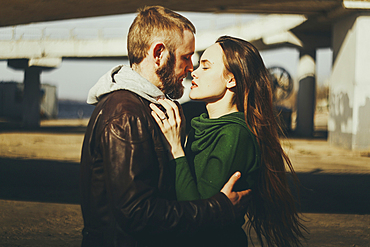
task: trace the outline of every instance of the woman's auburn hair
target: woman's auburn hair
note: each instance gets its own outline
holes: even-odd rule
[[[188,30],[195,34],[196,30],[193,24],[185,17],[167,8],[160,6],[147,6],[138,10],[138,14],[131,25],[129,29],[127,41],[128,58],[129,58],[130,65],[139,64],[147,55],[148,50],[151,44],[158,39],[163,40],[168,49],[173,53],[177,47],[182,41],[184,30]]]
[[[261,153],[261,164],[259,176],[256,184],[252,190],[252,199],[248,208],[247,215],[248,219],[247,226],[249,234],[254,229],[262,246],[299,246],[301,245],[301,241],[305,239],[303,233],[307,231],[295,206],[296,202],[290,190],[288,183],[286,164],[297,185],[298,180],[290,160],[282,148],[279,137],[281,129],[277,121],[274,111],[272,100],[272,93],[269,74],[257,49],[250,43],[244,40],[228,36],[222,36],[216,41],[221,47],[223,51],[223,58],[226,72],[230,72],[234,75],[236,82],[236,87],[234,101],[240,111],[244,112],[246,124],[256,137]]]

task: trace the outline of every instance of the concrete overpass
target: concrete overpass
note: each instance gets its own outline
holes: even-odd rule
[[[126,41],[127,27],[107,26],[83,28],[76,26],[46,24],[40,25],[35,24],[0,28],[0,60],[8,60],[8,66],[14,69],[25,71],[25,81],[27,85],[24,96],[25,103],[23,115],[23,123],[28,126],[38,126],[39,122],[37,93],[40,86],[40,75],[42,71],[57,68],[64,58],[77,59],[81,58],[100,59],[106,58],[110,60],[116,58],[121,60],[127,56]],[[196,41],[196,52],[193,62],[197,63],[199,54],[208,47],[220,36],[226,34],[239,37],[250,41],[262,50],[280,46],[300,47],[301,43],[289,30],[303,23],[307,19],[302,15],[280,15],[272,14],[262,16],[246,23],[239,22],[234,26],[227,26],[227,28],[198,31]],[[185,97],[180,100],[185,101],[189,97]]]
[[[47,1],[39,0],[14,0],[0,3],[0,13],[2,17],[0,21],[0,26],[7,26],[35,22],[118,14],[135,12],[137,8],[146,5],[159,4],[178,11],[183,11],[245,13],[298,14],[304,15],[307,20],[294,27],[288,32],[271,37],[278,39],[293,40],[299,43],[300,58],[299,71],[299,82],[296,131],[299,135],[309,137],[313,135],[313,119],[315,100],[315,70],[316,48],[331,47],[334,56],[333,68],[330,83],[330,116],[328,126],[330,143],[352,149],[370,149],[370,143],[370,81],[367,72],[370,68],[370,51],[367,46],[370,42],[370,2],[362,0],[323,0],[319,1],[309,0],[298,0],[294,1],[282,0],[267,0],[263,1],[243,0],[230,0],[226,2],[222,0],[203,1],[202,4],[192,0],[184,2],[171,1],[156,1],[144,0],[140,1],[108,0],[102,2],[90,0],[73,0],[67,1],[51,0]],[[31,74],[35,75],[41,64],[33,64],[31,60],[27,60],[27,64],[22,64],[26,67],[25,84],[38,78],[27,79],[27,70],[34,70]],[[253,41],[261,50],[269,39],[264,37]],[[46,53],[41,53],[41,57],[35,59],[47,58]],[[11,66],[17,67],[17,65],[10,61]],[[284,44],[291,45],[292,41]]]

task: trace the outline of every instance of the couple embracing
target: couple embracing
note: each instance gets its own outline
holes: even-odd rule
[[[198,67],[194,72],[191,59],[195,49],[195,28],[191,22],[180,14],[159,6],[141,8],[130,28],[127,43],[130,66],[117,66],[103,76],[89,92],[88,103],[96,105],[86,131],[81,158],[81,205],[84,221],[82,246],[138,246],[248,246],[248,239],[242,227],[247,216],[247,229],[254,229],[260,242],[268,246],[300,246],[305,229],[295,208],[295,201],[288,187],[285,164],[294,175],[292,164],[280,145],[278,134],[278,125],[273,112],[272,96],[268,73],[257,49],[247,41],[227,36],[221,37],[202,54]],[[193,79],[189,98],[206,102],[207,112],[191,120],[192,128],[185,141],[184,130],[184,118],[180,106],[170,99],[180,98],[183,93],[182,81],[190,71]]]

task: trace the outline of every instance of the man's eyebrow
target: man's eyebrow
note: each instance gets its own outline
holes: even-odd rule
[[[193,52],[189,52],[188,54],[182,55],[185,56],[191,56],[195,53]]]

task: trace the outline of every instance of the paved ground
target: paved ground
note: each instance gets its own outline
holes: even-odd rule
[[[27,131],[21,130],[15,125],[0,123],[0,246],[79,246],[81,239],[82,220],[80,211],[78,195],[78,163],[86,120],[60,121],[44,121],[41,129],[37,131]],[[317,131],[316,137],[312,139],[299,139],[292,137],[282,140],[284,147],[291,158],[301,183],[300,190],[302,210],[309,232],[307,246],[370,246],[370,158],[369,152],[353,152],[331,146],[326,140],[325,131]]]

